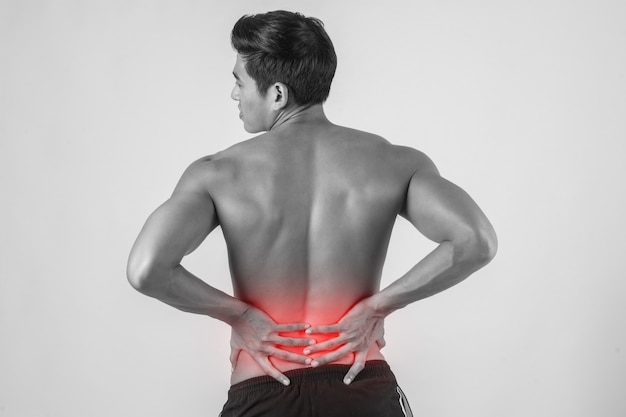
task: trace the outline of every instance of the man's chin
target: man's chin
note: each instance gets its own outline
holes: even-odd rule
[[[254,127],[248,126],[244,123],[244,130],[248,133],[255,134],[253,133],[258,133],[266,131],[267,130],[258,127]]]

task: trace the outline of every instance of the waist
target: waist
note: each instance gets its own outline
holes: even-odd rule
[[[329,380],[342,383],[343,378],[348,371],[351,365],[347,364],[329,364],[314,368],[300,368],[284,372],[294,386],[300,385],[308,379],[312,379]],[[254,377],[232,384],[229,390],[229,395],[242,392],[249,393],[268,386],[274,386],[278,385],[276,380],[269,376],[263,375]],[[374,378],[388,378],[395,381],[395,377],[388,364],[383,358],[379,360],[368,360],[364,368],[357,377],[358,380]]]
[[[242,351],[239,356],[236,367],[231,374],[231,386],[247,380],[258,377],[267,376],[266,374],[253,358],[247,352]],[[274,357],[269,358],[274,367],[282,373],[299,370],[312,370],[319,369],[297,363],[285,361]],[[380,350],[377,344],[373,344],[369,350],[366,359],[368,361],[384,361],[385,359]],[[354,355],[350,354],[330,363],[329,365],[352,365],[354,359]],[[313,359],[324,354],[324,351],[318,354],[309,356]],[[304,347],[300,347],[300,354]]]

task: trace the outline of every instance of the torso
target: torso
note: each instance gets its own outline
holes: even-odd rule
[[[207,183],[227,245],[235,297],[262,309],[278,323],[306,322],[315,325],[335,323],[358,301],[378,291],[383,264],[393,225],[404,204],[410,178],[420,164],[421,154],[413,149],[394,146],[376,136],[326,123],[309,127],[291,126],[265,134],[234,146],[207,159]],[[242,351],[230,382],[234,383],[265,374],[252,358]],[[303,365],[272,359],[273,364],[283,372]],[[367,359],[384,359],[377,346],[372,346]],[[343,358],[337,363],[351,363],[352,358]],[[302,353],[301,346],[293,351]]]

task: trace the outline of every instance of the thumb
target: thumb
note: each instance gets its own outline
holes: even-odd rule
[[[345,376],[343,380],[344,384],[348,385],[353,382],[357,375],[364,369],[367,355],[367,351],[360,351],[355,353],[355,358],[353,364]]]
[[[231,364],[231,372],[235,370],[237,365],[239,354],[241,353],[241,349],[237,348],[231,348],[230,359],[229,357]]]
[[[380,349],[381,349],[386,346],[386,341],[383,335],[382,337],[377,340],[376,342],[379,348]]]

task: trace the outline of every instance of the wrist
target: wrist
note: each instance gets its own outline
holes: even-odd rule
[[[216,317],[232,327],[233,324],[241,319],[249,309],[250,305],[236,298],[232,297],[227,306],[225,306],[221,315],[223,317]]]
[[[384,318],[396,310],[396,308],[392,308],[388,301],[386,296],[383,291],[376,293],[364,300],[370,309],[374,311],[376,315],[379,315]]]

